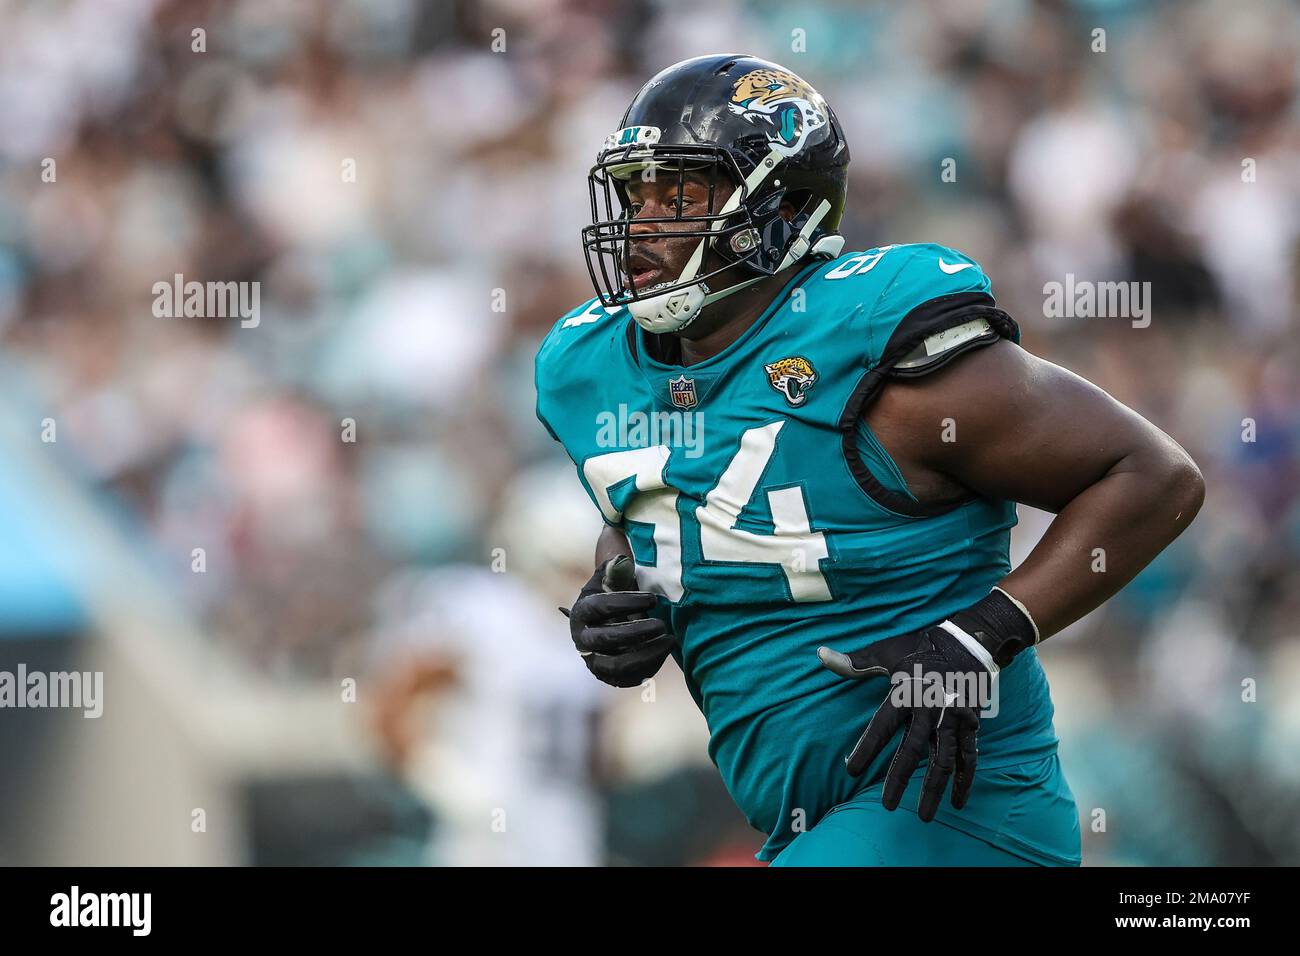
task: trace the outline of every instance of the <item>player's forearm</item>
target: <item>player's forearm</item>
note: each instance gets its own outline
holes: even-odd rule
[[[1103,478],[1081,492],[1060,511],[1028,558],[999,584],[1002,588],[1026,606],[1044,639],[1098,607],[1131,580],[1186,528],[1201,507],[1205,486],[1195,463],[1180,449],[1174,448],[1148,448],[1120,460]]]
[[[627,537],[621,529],[606,525],[603,529],[596,544],[595,561],[595,567],[598,567],[611,558],[620,555],[633,556]]]

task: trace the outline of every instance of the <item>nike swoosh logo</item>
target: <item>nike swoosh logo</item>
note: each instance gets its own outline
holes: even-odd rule
[[[939,257],[938,262],[939,267],[945,274],[954,274],[966,269],[974,267],[974,263],[960,263],[952,265],[945,263],[943,259]]]

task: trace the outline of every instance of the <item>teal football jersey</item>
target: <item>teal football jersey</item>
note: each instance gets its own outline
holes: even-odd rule
[[[980,342],[1020,336],[1013,320],[995,307],[987,277],[975,261],[942,245],[915,244],[883,247],[808,264],[791,280],[759,319],[723,352],[689,367],[662,363],[626,310],[589,302],[562,318],[544,340],[537,357],[538,416],[575,462],[579,478],[607,522],[628,532],[641,586],[661,596],[661,610],[681,645],[675,654],[710,730],[710,753],[730,792],[751,823],[769,837],[758,858],[771,859],[799,833],[882,778],[894,745],[859,779],[846,773],[844,759],[889,688],[886,678],[847,682],[822,667],[815,652],[820,644],[844,651],[934,623],[982,598],[1007,572],[1014,503],[975,497],[944,507],[925,506],[909,493],[899,471],[860,416],[888,375],[918,374]],[[1057,749],[1046,677],[1033,649],[1018,656],[999,678],[997,709],[981,721],[979,768],[1003,767],[1045,757]],[[938,818],[960,829],[988,826],[945,805]]]

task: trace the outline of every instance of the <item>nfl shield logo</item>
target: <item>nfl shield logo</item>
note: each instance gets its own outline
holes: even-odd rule
[[[686,378],[684,374],[677,378],[669,380],[669,392],[673,405],[680,408],[693,408],[697,403],[697,397],[694,380]]]

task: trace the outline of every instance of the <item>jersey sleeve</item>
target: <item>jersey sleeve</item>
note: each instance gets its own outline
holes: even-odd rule
[[[580,394],[581,383],[576,381],[583,368],[581,358],[574,354],[577,341],[585,327],[595,324],[607,314],[596,298],[575,308],[560,318],[543,340],[534,361],[534,376],[536,395],[535,414],[552,438],[564,446],[564,441],[557,432],[560,418],[564,413],[567,395]]]
[[[577,470],[577,477],[605,524],[619,526],[605,515],[583,472],[583,437],[592,433],[591,405],[616,363],[617,352],[624,338],[619,310],[603,307],[598,299],[592,299],[562,316],[541,343],[534,364],[536,396],[535,414],[547,431],[564,449]]]
[[[974,259],[954,249],[928,243],[901,248],[904,255],[894,264],[895,272],[871,308],[869,327],[869,364],[892,377],[914,377],[936,370],[967,351],[1004,338],[1019,342],[1019,328],[1009,315],[997,307],[987,275]]]
[[[975,260],[951,248],[930,243],[890,248],[889,253],[902,253],[893,259],[874,298],[860,305],[867,318],[866,372],[856,386],[839,419],[846,462],[862,489],[879,504],[901,514],[918,517],[940,514],[962,504],[956,501],[940,505],[921,504],[909,493],[886,486],[867,464],[874,454],[861,418],[863,411],[889,379],[920,376],[933,372],[967,352],[1005,338],[1019,342],[1019,329],[1010,316],[996,306],[988,278]]]

